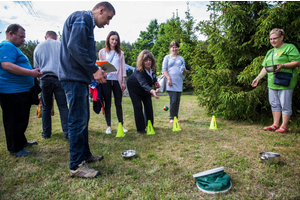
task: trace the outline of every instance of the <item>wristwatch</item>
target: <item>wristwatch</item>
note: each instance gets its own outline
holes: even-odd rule
[[[282,67],[283,69],[285,66],[285,64],[283,64]]]

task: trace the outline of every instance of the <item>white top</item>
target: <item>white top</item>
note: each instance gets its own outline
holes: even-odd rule
[[[111,52],[105,54],[106,60],[110,62],[113,66],[114,65],[117,70],[118,70],[118,66],[120,58],[119,54],[113,50],[109,51]],[[109,72],[111,73],[107,73],[107,80],[118,80],[115,74],[115,72]],[[113,58],[111,57],[114,56]]]
[[[151,78],[153,79],[152,72],[153,74],[151,67],[150,69],[150,73],[148,70],[144,69]]]

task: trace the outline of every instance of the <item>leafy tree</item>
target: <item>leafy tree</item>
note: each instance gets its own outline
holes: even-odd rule
[[[105,40],[103,40],[99,42],[97,40],[96,44],[96,47],[97,59],[99,59],[99,55],[98,54],[101,49],[105,48]]]
[[[37,41],[33,41],[29,40],[30,41],[25,41],[25,43],[21,46],[19,48],[27,57],[29,60],[32,67],[33,67],[33,54],[35,47],[40,43],[36,40]]]
[[[125,63],[129,65],[131,65],[134,61],[131,55],[131,52],[133,48],[133,45],[130,43],[129,42],[127,43],[123,41],[121,44],[121,48],[124,53]]]
[[[133,66],[137,65],[135,63],[135,62],[138,56],[141,51],[147,49],[147,50],[151,50],[157,39],[158,35],[158,31],[159,27],[158,23],[156,19],[155,19],[153,20],[152,20],[147,28],[147,31],[141,31],[139,37],[135,43],[134,44],[134,48],[131,52],[133,63],[130,64]]]
[[[155,57],[157,62],[157,71],[161,71],[162,69],[162,63],[165,56],[170,53],[170,48],[169,46],[171,41],[175,40],[179,42],[182,36],[182,31],[180,19],[178,16],[176,17],[173,16],[171,19],[167,20],[167,22],[160,25],[160,27],[158,33],[158,38],[153,47],[151,50]]]

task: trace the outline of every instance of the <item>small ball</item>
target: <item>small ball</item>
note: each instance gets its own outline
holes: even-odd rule
[[[166,106],[164,108],[165,111],[168,111],[169,108]]]

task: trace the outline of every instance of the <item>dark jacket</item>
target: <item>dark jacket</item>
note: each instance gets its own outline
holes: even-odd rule
[[[94,36],[94,28],[93,19],[91,15],[91,11],[77,11],[70,15],[65,22],[62,34],[60,58],[61,66],[59,70],[59,81],[71,81],[82,82],[88,84],[92,82],[93,75],[99,68],[94,64],[97,58],[96,51]]]
[[[153,88],[151,87],[157,82],[156,78],[155,73],[152,74],[153,78],[152,78],[148,75],[146,71],[143,71],[141,72],[137,70],[135,70],[133,74],[128,78],[127,82],[127,86],[129,90],[133,90],[134,92],[139,94],[142,96],[152,95],[150,93],[150,92]]]

